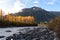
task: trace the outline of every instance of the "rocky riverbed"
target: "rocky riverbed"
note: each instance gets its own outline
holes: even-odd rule
[[[42,27],[38,27],[34,28],[30,29],[32,28],[26,28],[17,30],[20,31],[6,38],[6,40],[56,40],[55,37],[54,32],[47,29],[48,28]]]

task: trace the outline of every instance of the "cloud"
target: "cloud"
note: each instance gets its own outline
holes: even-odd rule
[[[24,3],[25,4],[31,3],[32,0],[22,0]]]
[[[8,12],[13,13],[21,11],[21,9],[25,8],[26,5],[20,2],[22,1],[18,0],[13,0],[15,2],[12,2],[12,0],[4,0],[0,0],[0,9],[2,9],[5,13],[3,14],[7,14]]]
[[[34,1],[35,4],[40,3],[38,1]]]
[[[12,8],[10,9],[12,10],[11,13],[15,13],[21,11],[21,9],[25,8],[26,5],[22,3],[18,0],[16,0]]]
[[[47,4],[54,5],[55,4],[57,0],[53,0],[49,2],[47,2]]]
[[[34,6],[38,6],[39,2],[39,0],[36,0],[32,3],[34,3]]]

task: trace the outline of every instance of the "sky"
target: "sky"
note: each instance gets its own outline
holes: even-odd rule
[[[7,12],[14,13],[21,11],[22,13],[22,10],[20,9],[26,8],[30,8],[34,6],[42,8],[48,11],[60,11],[60,0],[0,0],[0,11],[2,9],[4,13],[5,14],[9,13]]]

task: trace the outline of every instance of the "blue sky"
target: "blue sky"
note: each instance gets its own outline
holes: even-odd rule
[[[60,0],[0,0],[0,9],[2,9],[5,13],[6,15],[8,12],[13,13],[17,12],[22,11],[21,9],[25,8],[29,8],[35,6],[40,7],[48,11],[60,11]]]

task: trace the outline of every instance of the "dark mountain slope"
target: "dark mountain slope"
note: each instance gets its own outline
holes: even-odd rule
[[[55,15],[51,13],[50,13],[47,11],[41,8],[37,7],[33,7],[31,8],[27,8],[23,9],[22,8],[23,12],[19,12],[12,15],[23,16],[34,16],[35,18],[35,22],[39,23],[40,22],[50,21],[51,19],[55,18]]]
[[[57,16],[60,16],[60,11],[48,11],[51,13]]]

